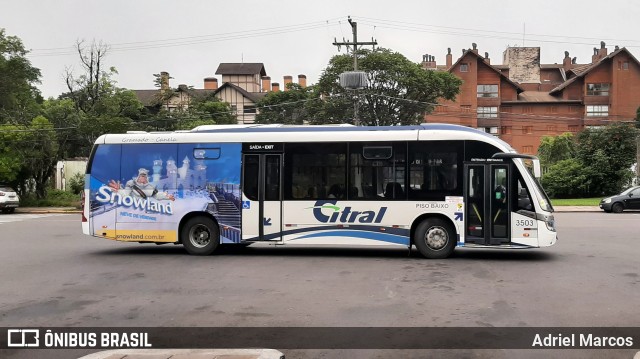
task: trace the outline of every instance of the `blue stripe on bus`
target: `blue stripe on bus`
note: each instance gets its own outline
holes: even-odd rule
[[[293,239],[294,240],[310,238],[325,237],[347,237],[367,239],[397,244],[409,245],[409,238],[385,233],[379,233],[366,231],[346,230],[330,230],[326,231],[322,231],[318,233],[314,233],[301,236]]]
[[[299,233],[318,231],[328,231],[332,230],[334,231],[339,230],[347,233],[353,231],[357,231],[373,233],[377,233],[401,237],[406,237],[406,244],[408,245],[410,231],[409,229],[389,227],[377,226],[355,225],[350,225],[349,230],[345,230],[344,227],[339,227],[335,225],[331,226],[318,226],[288,230],[283,231],[279,233],[268,234],[264,236],[264,240],[270,240],[278,238],[282,236],[291,235]],[[259,241],[258,237],[247,239],[244,241]],[[385,233],[380,233],[380,228],[384,229]]]

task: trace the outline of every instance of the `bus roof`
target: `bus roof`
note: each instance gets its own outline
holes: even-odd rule
[[[96,144],[170,143],[191,143],[214,142],[226,143],[233,142],[306,142],[310,141],[323,142],[336,142],[349,141],[358,142],[373,141],[460,140],[478,140],[492,144],[506,152],[515,152],[511,146],[497,137],[473,128],[458,125],[433,123],[405,126],[355,126],[346,124],[330,125],[282,125],[278,124],[262,125],[258,124],[246,125],[213,125],[199,126],[190,131],[154,132],[132,131],[126,134],[110,134],[104,135],[97,139]]]

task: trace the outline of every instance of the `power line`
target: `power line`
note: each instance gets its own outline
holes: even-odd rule
[[[119,43],[109,44],[109,51],[114,52],[119,52],[181,46],[204,44],[213,42],[234,40],[298,32],[318,29],[327,27],[331,24],[338,24],[332,19],[316,22],[253,30],[248,30],[208,35],[194,36],[177,38],[154,40]],[[34,57],[45,56],[55,56],[77,54],[77,48],[73,47],[59,47],[61,48],[35,49],[27,55]]]
[[[425,32],[453,35],[459,35],[475,37],[484,37],[502,39],[521,40],[522,32],[516,32],[489,30],[473,28],[455,27],[449,26],[433,25],[422,23],[418,23],[362,17],[364,23],[371,25],[402,30]],[[531,40],[530,36],[563,39],[591,40],[602,41],[611,41],[623,43],[639,43],[640,41],[628,39],[602,38],[595,38],[579,36],[558,35],[527,33],[527,39]],[[536,39],[534,41],[592,45],[592,43],[588,43],[569,41],[548,40]],[[640,45],[630,45],[629,47],[639,47]]]

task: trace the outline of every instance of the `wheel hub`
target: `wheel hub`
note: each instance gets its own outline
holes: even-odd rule
[[[441,227],[431,227],[425,235],[426,244],[432,249],[437,250],[444,248],[448,241],[447,232]]]

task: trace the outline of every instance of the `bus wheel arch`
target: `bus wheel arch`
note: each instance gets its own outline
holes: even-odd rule
[[[411,242],[420,252],[424,257],[432,259],[440,259],[445,258],[451,255],[457,244],[458,235],[454,224],[447,216],[436,214],[426,214],[417,218],[413,223],[411,229]]]
[[[185,249],[189,254],[196,255],[209,255],[215,251],[220,244],[220,233],[219,226],[215,218],[207,213],[199,212],[193,212],[184,216],[180,222],[179,227],[179,242],[182,243]]]

